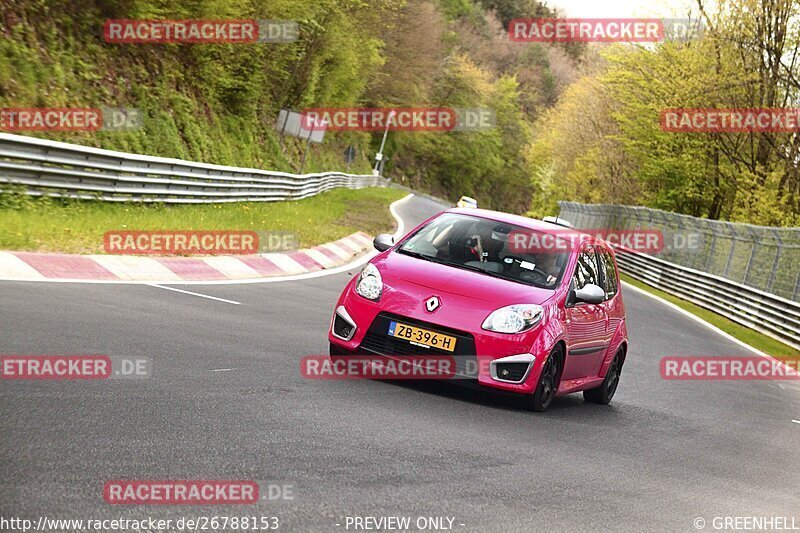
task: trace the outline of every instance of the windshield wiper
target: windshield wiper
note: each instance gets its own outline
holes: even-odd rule
[[[444,264],[458,268],[461,268],[489,275],[493,277],[523,284],[529,285],[521,280],[500,273],[487,270],[474,266],[459,263],[444,261],[440,261]]]
[[[418,252],[402,249],[404,248],[400,248],[396,251],[399,253],[424,260],[432,262],[441,262],[434,257],[422,254]]]
[[[460,268],[488,275],[496,278],[514,282],[528,286],[532,286],[538,288],[546,288],[539,285],[532,281],[529,283],[523,280],[519,279],[496,272],[494,272],[477,267],[455,262],[439,259],[433,256],[428,256],[421,253],[400,248],[396,252],[406,255],[424,260],[457,268]]]

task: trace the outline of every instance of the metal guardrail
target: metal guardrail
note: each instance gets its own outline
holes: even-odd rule
[[[796,349],[800,349],[800,303],[727,278],[676,263],[654,255],[625,250],[617,248],[617,261],[621,271],[649,285],[679,297],[752,329],[774,338]],[[598,206],[568,203],[564,202],[559,217],[569,221],[578,229],[661,229],[666,233],[667,227],[661,228],[658,224],[636,225],[636,221],[619,215],[624,214],[621,206]],[[597,217],[588,217],[587,213],[603,213],[607,214],[613,211],[615,216],[598,223]],[[624,208],[641,210],[647,208]],[[670,258],[668,253],[662,255]]]
[[[673,263],[717,276],[800,303],[800,228],[772,227],[705,219],[643,207],[562,202],[560,215],[569,220],[577,227],[586,229],[635,230],[657,230],[663,235],[665,248],[658,256]],[[693,239],[692,246],[686,244]]]
[[[28,194],[110,201],[128,201],[178,203],[213,203],[247,201],[280,201],[306,198],[331,189],[343,187],[353,189],[372,186],[384,186],[389,182],[386,178],[332,172],[300,175],[249,168],[232,167],[127,153],[4,133],[0,133],[0,185],[17,185],[26,187]]]
[[[617,251],[617,262],[622,271],[647,284],[679,297],[743,325],[772,337],[794,348],[800,349],[800,304],[723,278],[671,263],[649,255],[626,251]]]

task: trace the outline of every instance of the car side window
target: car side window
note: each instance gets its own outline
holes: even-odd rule
[[[602,271],[604,284],[603,287],[606,293],[606,300],[611,299],[618,292],[617,279],[617,273],[614,261],[609,251],[602,249],[598,249],[598,256],[600,263],[600,267]]]
[[[587,284],[594,284],[600,286],[600,281],[596,258],[593,248],[586,246],[581,252],[578,257],[575,274],[573,279],[574,283],[574,289],[577,290],[584,288]]]

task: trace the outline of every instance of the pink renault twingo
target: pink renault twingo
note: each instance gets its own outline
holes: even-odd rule
[[[373,245],[381,252],[346,286],[337,303],[329,333],[331,356],[374,354],[388,357],[438,355],[480,359],[474,374],[466,377],[479,385],[519,395],[532,410],[545,411],[556,396],[582,391],[586,401],[608,404],[615,393],[627,353],[628,341],[625,314],[614,253],[606,243],[556,224],[498,212],[474,209],[450,209],[427,220],[396,244],[390,235],[378,235]]]

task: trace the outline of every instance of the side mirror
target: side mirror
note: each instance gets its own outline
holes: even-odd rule
[[[574,299],[575,303],[601,304],[605,299],[605,291],[600,287],[594,284],[588,284],[581,289],[574,291]]]
[[[394,245],[394,236],[387,234],[379,234],[374,238],[373,243],[374,248],[379,251],[382,252],[390,248]]]

